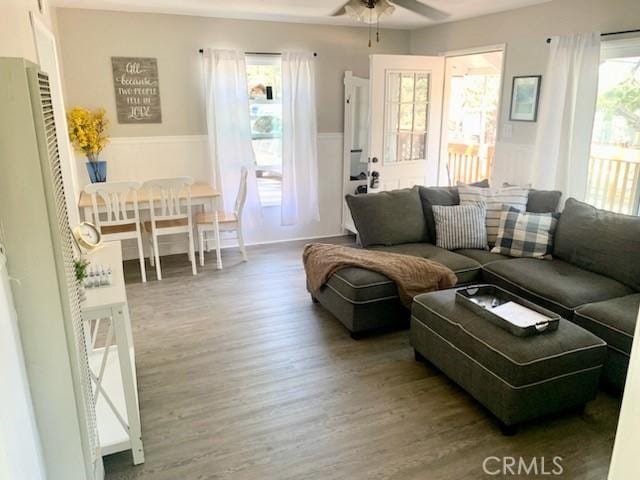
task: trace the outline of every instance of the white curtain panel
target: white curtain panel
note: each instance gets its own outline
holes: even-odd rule
[[[283,112],[283,169],[281,221],[282,225],[304,224],[319,220],[318,195],[317,132],[315,79],[313,54],[304,52],[282,52]]]
[[[260,221],[261,209],[255,173],[255,159],[252,144],[245,56],[243,52],[235,50],[226,50],[206,49],[204,53],[204,62],[206,114],[209,144],[209,150],[215,186],[223,195],[223,207],[228,211],[232,209],[237,195],[243,166],[249,170],[245,223],[254,224]]]
[[[600,32],[552,37],[546,74],[543,78],[541,103],[537,134],[533,154],[533,187],[543,189],[554,189],[562,191],[565,199],[571,197],[584,200],[586,192],[590,147],[596,103],[600,54]]]

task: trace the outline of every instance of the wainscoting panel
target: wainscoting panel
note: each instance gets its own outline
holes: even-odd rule
[[[504,182],[521,185],[529,184],[532,182],[533,170],[532,160],[533,150],[533,145],[529,144],[520,144],[504,142],[497,142],[496,147],[496,153],[493,170],[492,181],[492,185],[499,186]]]
[[[197,181],[210,181],[211,176],[208,155],[207,137],[203,135],[188,136],[128,137],[112,138],[102,157],[108,161],[108,181],[143,181],[147,179],[189,175]],[[341,226],[342,204],[342,161],[343,137],[342,133],[319,133],[318,141],[320,222],[285,227],[280,225],[280,207],[264,207],[261,226],[245,230],[245,237],[248,244],[270,243],[295,239],[318,238],[343,234]],[[187,252],[186,240],[176,237],[176,241],[159,246],[162,254]],[[89,182],[84,162],[78,157],[78,177],[82,186]],[[126,259],[136,258],[137,252],[134,242],[125,242],[124,255]],[[223,246],[234,245],[233,241],[223,241]]]

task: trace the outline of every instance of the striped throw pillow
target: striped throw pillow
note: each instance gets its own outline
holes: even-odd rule
[[[500,221],[500,216],[502,211],[503,205],[513,207],[521,211],[526,211],[529,189],[525,187],[506,187],[494,189],[492,188],[482,188],[466,185],[462,185],[458,187],[461,205],[483,202],[486,204],[486,219],[487,239],[490,246],[494,245],[497,239]]]
[[[436,246],[450,250],[466,248],[477,249],[487,249],[487,236],[485,222],[486,210],[484,203],[473,203],[475,204],[452,206],[440,206],[436,205],[432,206],[436,229]]]
[[[501,214],[499,233],[496,243],[490,252],[516,257],[526,257],[543,259],[552,253],[554,236],[560,214],[554,213],[524,213],[512,207],[505,207]]]

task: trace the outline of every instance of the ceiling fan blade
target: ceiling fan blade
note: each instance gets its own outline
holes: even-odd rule
[[[417,0],[390,0],[395,4],[413,12],[433,20],[443,20],[449,17],[449,14],[443,11],[427,5]]]
[[[331,16],[341,16],[346,14],[346,10],[345,7],[349,2],[344,3],[342,6],[335,10],[329,15]]]

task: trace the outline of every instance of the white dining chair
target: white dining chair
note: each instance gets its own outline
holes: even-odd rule
[[[199,255],[200,265],[204,267],[204,251],[208,243],[207,232],[215,232],[215,245],[217,265],[218,270],[222,268],[222,263],[220,245],[220,232],[235,232],[242,256],[243,262],[248,260],[244,243],[242,223],[242,215],[247,195],[247,187],[248,171],[244,166],[241,170],[240,185],[236,199],[233,212],[199,212],[196,216],[197,233],[199,238]]]
[[[137,243],[142,282],[146,282],[145,256],[143,248],[137,192],[141,184],[137,182],[109,182],[86,185],[84,189],[91,197],[94,224],[99,228],[103,241],[118,241],[128,239],[135,239]],[[98,198],[104,203],[103,211],[99,211]]]
[[[155,179],[144,182],[142,188],[148,191],[150,216],[150,220],[143,222],[144,231],[150,236],[150,244],[152,251],[151,261],[155,266],[158,280],[162,279],[158,241],[158,237],[183,233],[188,235],[188,255],[191,262],[193,275],[197,275],[193,234],[191,188],[193,180],[190,176],[165,179]]]

